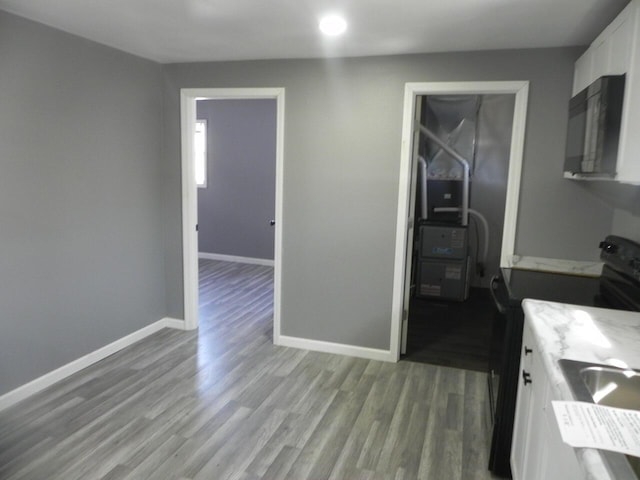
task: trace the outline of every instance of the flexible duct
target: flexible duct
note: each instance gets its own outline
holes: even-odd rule
[[[420,175],[420,184],[421,186],[420,195],[421,215],[420,217],[423,221],[427,219],[427,162],[422,156],[418,156],[419,167]]]
[[[463,189],[462,208],[454,211],[462,211],[462,216],[461,222],[463,226],[468,225],[469,201],[469,177],[470,169],[469,162],[454,149],[427,128],[420,124],[418,126],[420,132],[439,146],[456,160],[463,166]]]

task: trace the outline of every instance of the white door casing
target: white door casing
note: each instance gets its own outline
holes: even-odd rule
[[[390,354],[392,358],[399,359],[400,355],[406,348],[406,333],[408,322],[404,312],[408,310],[408,295],[405,295],[407,267],[410,269],[411,255],[408,245],[408,233],[413,230],[413,215],[411,204],[413,186],[412,179],[415,168],[413,164],[414,122],[416,111],[416,97],[422,95],[515,94],[515,101],[509,163],[500,266],[506,267],[514,253],[517,214],[523,155],[529,81],[490,81],[488,82],[461,82],[407,83],[405,86],[398,200],[392,307]]]
[[[181,163],[182,185],[182,225],[183,259],[184,311],[184,327],[188,330],[196,329],[198,325],[198,262],[197,225],[197,190],[194,171],[193,141],[196,116],[196,101],[207,99],[275,99],[277,120],[276,127],[276,166],[274,264],[274,295],[273,340],[277,345],[280,335],[282,238],[283,216],[282,196],[283,186],[284,126],[285,88],[184,88],[180,90],[182,159]]]

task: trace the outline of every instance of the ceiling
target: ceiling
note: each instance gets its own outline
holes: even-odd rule
[[[202,61],[353,56],[588,45],[630,0],[0,0],[0,9],[25,17],[133,54],[164,63]],[[317,28],[318,19],[325,13],[342,12],[350,25],[342,37],[322,37]]]

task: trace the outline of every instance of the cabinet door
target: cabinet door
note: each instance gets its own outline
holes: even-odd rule
[[[574,73],[573,95],[578,93],[589,85],[593,76],[593,51],[589,49],[575,62]]]
[[[512,471],[514,480],[545,480],[554,479],[571,480],[582,479],[584,475],[575,455],[574,449],[562,441],[551,403],[552,399],[552,391],[540,353],[534,345],[532,332],[525,319],[520,370],[520,375],[511,460]]]
[[[630,71],[632,62],[631,56],[633,43],[632,39],[634,32],[634,12],[630,5],[610,24],[592,44],[589,48],[575,63],[574,74],[573,95],[584,89],[599,77],[605,75],[617,75],[624,74]]]
[[[627,73],[630,69],[631,57],[632,23],[632,19],[626,19],[611,35],[608,39],[607,55],[608,53],[606,74],[611,75],[619,75]]]
[[[525,465],[527,462],[527,436],[531,427],[531,389],[523,386],[521,382],[518,387],[516,405],[511,454],[511,465],[512,475],[514,480],[524,480]],[[523,371],[521,367],[520,373]]]
[[[605,37],[594,43],[590,48],[592,58],[591,73],[589,83],[604,75],[618,75],[627,73],[630,69],[631,47],[631,21],[625,19],[613,30]]]
[[[549,458],[550,454],[547,437],[548,433],[547,429],[545,428],[544,417],[545,412],[550,405],[548,382],[545,370],[540,357],[540,353],[536,349],[531,353],[530,374],[531,400],[530,404],[532,423],[527,445],[528,453],[525,465],[525,475],[527,480],[532,479],[547,480],[551,478],[560,478],[553,476],[549,477],[548,472],[550,468]]]
[[[598,43],[594,43],[590,49],[592,52],[593,59],[592,70],[592,74],[589,83],[602,76],[607,74],[609,67],[610,52],[609,49],[610,45],[608,38]]]
[[[626,79],[625,94],[617,169],[619,175],[615,178],[622,182],[640,185],[640,138],[637,133],[640,128],[640,48],[636,47],[640,44],[640,2],[632,2],[628,7],[635,7],[635,10],[631,10],[631,15],[627,21],[629,32],[630,44],[636,48],[630,48],[631,62],[633,67],[629,72]]]
[[[532,390],[532,383],[529,383],[531,372],[531,361],[534,348],[532,333],[525,323],[523,335],[519,374],[513,437],[512,443],[511,460],[512,472],[514,480],[522,480],[531,478],[528,471],[532,458],[537,457],[536,445],[532,443],[536,434],[532,433],[536,428],[534,411],[536,406],[532,405],[535,401]]]
[[[542,477],[547,479],[556,478],[566,480],[580,479],[584,477],[584,473],[579,463],[573,448],[562,441],[561,434],[551,404],[551,398],[549,398],[546,410],[542,416],[541,422],[544,428],[545,448],[548,452],[546,456],[547,460],[545,469],[542,473]]]

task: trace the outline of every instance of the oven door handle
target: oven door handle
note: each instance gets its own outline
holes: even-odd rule
[[[500,303],[500,302],[497,298],[495,291],[497,287],[497,285],[500,281],[500,277],[497,275],[493,275],[490,281],[490,287],[489,289],[493,300],[496,307],[500,314],[506,314],[507,310],[507,307]]]

